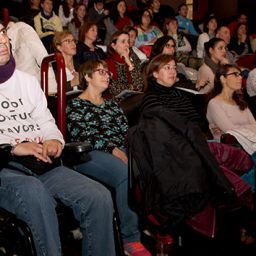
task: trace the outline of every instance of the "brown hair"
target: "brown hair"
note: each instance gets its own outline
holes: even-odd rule
[[[88,21],[86,22],[80,27],[79,32],[79,40],[80,42],[84,42],[85,38],[85,34],[92,28],[90,27],[96,26],[97,28],[97,24],[94,22]]]
[[[166,54],[161,54],[156,56],[150,61],[150,62],[147,67],[146,73],[149,81],[150,80],[155,79],[153,75],[154,72],[158,72],[163,66],[167,64],[172,60],[176,63],[176,60],[174,56]]]
[[[115,51],[112,46],[111,44],[113,43],[116,44],[117,40],[118,39],[120,35],[124,34],[129,36],[128,32],[122,31],[124,30],[121,30],[117,31],[112,35],[109,43],[107,48],[107,52],[110,57]]]
[[[108,69],[108,65],[107,64],[104,60],[96,59],[91,59],[93,60],[88,60],[80,66],[79,72],[79,76],[80,84],[83,89],[86,89],[88,85],[87,84],[87,80],[86,82],[85,76],[87,75],[91,78],[94,71],[101,65],[106,69]]]
[[[169,34],[168,33],[168,31],[166,27],[168,27],[166,26],[170,24],[169,23],[174,21],[177,22],[178,25],[178,21],[176,17],[174,16],[172,16],[167,18],[166,17],[162,30],[165,35]]]
[[[210,94],[209,99],[211,99],[218,95],[222,92],[223,86],[221,82],[221,76],[226,76],[230,70],[230,69],[234,68],[241,72],[240,68],[235,65],[229,64],[224,64],[226,65],[221,65],[215,76],[214,88]],[[239,107],[240,110],[245,110],[248,106],[247,102],[245,101],[243,92],[242,90],[238,90],[233,92],[232,98],[236,103]]]
[[[69,30],[65,30],[60,32],[57,31],[55,32],[53,40],[53,47],[56,52],[60,52],[59,51],[57,47],[59,44],[60,46],[64,38],[68,36],[68,35],[72,35],[73,36],[72,32],[68,31]]]

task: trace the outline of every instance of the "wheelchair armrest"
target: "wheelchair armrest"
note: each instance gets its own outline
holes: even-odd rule
[[[87,141],[83,142],[72,142],[65,144],[65,146],[63,150],[62,155],[61,157],[64,164],[70,167],[89,161],[91,159],[88,153],[89,152],[92,150],[92,145]]]

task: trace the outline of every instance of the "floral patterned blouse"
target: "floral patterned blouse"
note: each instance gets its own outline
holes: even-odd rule
[[[67,127],[71,137],[71,141],[89,141],[92,145],[94,150],[100,150],[111,153],[114,148],[117,147],[121,149],[125,149],[125,141],[127,133],[128,127],[128,123],[126,118],[122,110],[119,106],[118,103],[112,100],[106,100],[99,106],[95,105],[89,101],[84,99],[79,98],[75,98],[69,102],[66,110],[67,114]]]

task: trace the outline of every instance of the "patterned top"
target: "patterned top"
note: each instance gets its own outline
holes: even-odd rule
[[[133,62],[135,68],[131,71],[130,72],[127,64],[126,64],[124,60],[120,55],[115,52],[110,56],[106,59],[106,61],[108,65],[109,70],[113,73],[113,77],[111,80],[109,89],[110,93],[114,96],[116,96],[124,90],[128,89],[129,90],[142,91],[143,87],[143,82],[141,69],[140,64],[140,60],[135,53],[131,49],[131,54],[130,56]]]
[[[138,48],[143,45],[153,45],[153,41],[163,36],[162,32],[161,31],[158,27],[154,26],[152,26],[150,30],[146,31],[145,31],[140,27],[142,26],[136,26],[135,28],[137,29],[138,33],[137,38],[136,36],[135,46]]]
[[[95,150],[100,150],[111,153],[114,148],[117,147],[121,149],[125,149],[125,141],[127,133],[128,127],[127,120],[118,104],[114,101],[110,100],[106,100],[99,106],[95,105],[89,101],[84,99],[76,98],[71,100],[66,109],[67,115],[67,127],[71,137],[71,141],[89,141],[92,145]]]

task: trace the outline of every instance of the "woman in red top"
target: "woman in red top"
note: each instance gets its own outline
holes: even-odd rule
[[[128,15],[127,12],[128,8],[126,2],[123,0],[118,0],[115,4],[114,9],[111,16],[112,16],[111,18],[113,22],[113,23],[118,30],[122,30],[125,26],[129,25],[133,25],[133,23],[131,19]]]
[[[106,60],[109,70],[113,73],[113,77],[110,83],[110,92],[113,96],[117,96],[119,94],[124,90],[128,89],[129,90],[142,91],[143,85],[142,75],[141,74],[140,61],[139,59],[130,48],[129,43],[129,33],[122,31],[118,31],[113,34],[108,47],[108,57]]]

